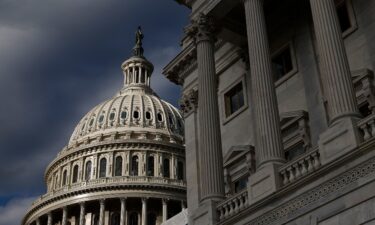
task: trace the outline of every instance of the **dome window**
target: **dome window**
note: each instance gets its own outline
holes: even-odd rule
[[[159,122],[162,122],[163,121],[163,117],[161,113],[160,112],[157,114],[157,118]]]
[[[104,115],[101,115],[99,118],[99,123],[103,123],[104,117]]]
[[[149,120],[151,119],[151,114],[148,110],[145,115],[146,119]]]
[[[121,114],[121,119],[126,119],[127,117],[127,111],[122,111]]]
[[[134,111],[133,113],[133,117],[136,119],[140,118],[139,117],[139,112],[138,111]]]
[[[94,122],[94,118],[93,117],[90,121],[89,126],[92,126]]]
[[[111,112],[109,118],[111,121],[114,120],[115,116],[115,113],[113,112]]]

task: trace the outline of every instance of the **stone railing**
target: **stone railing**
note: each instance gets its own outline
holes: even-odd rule
[[[234,195],[229,197],[218,205],[217,208],[219,219],[221,221],[238,213],[244,209],[249,205],[248,200],[248,194],[247,189],[246,189]]]
[[[319,153],[318,148],[316,148],[311,151],[305,153],[292,161],[289,162],[284,166],[280,168],[279,172],[282,178],[283,184],[284,185],[291,183],[308,174],[316,170],[321,166]]]
[[[361,134],[362,132],[362,137],[364,141],[366,141],[373,137],[375,137],[375,114],[371,114],[371,115],[363,119],[358,122],[358,129],[359,127]]]
[[[79,190],[84,189],[90,187],[107,186],[113,184],[147,184],[145,185],[161,184],[175,186],[184,188],[186,186],[186,182],[182,180],[178,180],[159,177],[134,176],[133,176],[125,176],[121,177],[112,177],[100,178],[87,181],[83,181],[62,187],[54,190],[43,195],[33,202],[33,206],[49,198],[66,192]]]

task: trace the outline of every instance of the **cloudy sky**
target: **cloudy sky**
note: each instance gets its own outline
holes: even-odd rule
[[[112,97],[122,84],[121,63],[130,56],[134,41],[134,33],[138,25],[142,25],[145,36],[144,42],[145,56],[155,64],[155,70],[152,80],[152,87],[161,97],[175,105],[179,97],[179,88],[165,79],[161,74],[162,67],[178,53],[183,26],[188,22],[188,10],[172,0],[53,0],[0,0],[0,225],[10,225],[19,224],[21,218],[33,199],[45,192],[43,173],[47,165],[66,144],[76,124],[84,114],[97,104],[106,99]]]

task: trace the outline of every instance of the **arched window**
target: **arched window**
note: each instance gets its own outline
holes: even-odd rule
[[[110,223],[110,225],[120,225],[120,214],[117,212],[115,212],[111,214]]]
[[[183,162],[179,161],[178,160],[177,167],[177,179],[182,180],[184,179],[184,173]]]
[[[99,171],[99,175],[100,179],[102,177],[106,177],[106,170],[107,162],[106,158],[102,158],[101,160],[100,158],[100,166],[99,164],[100,168]]]
[[[63,175],[63,182],[62,180],[63,183],[62,184],[63,186],[67,184],[67,170],[64,170]]]
[[[147,167],[147,176],[154,176],[154,158],[153,156],[149,156],[148,158]]]
[[[161,113],[160,112],[157,114],[157,118],[159,122],[162,122],[163,121],[163,117]]]
[[[133,117],[136,119],[140,118],[139,117],[139,112],[138,111],[134,111],[133,113]]]
[[[164,177],[169,178],[170,176],[170,160],[166,158],[166,159],[163,160],[163,173]]]
[[[117,156],[115,160],[115,176],[122,176],[122,168],[123,160],[121,156]]]
[[[135,212],[134,212],[130,214],[129,221],[129,225],[138,225],[138,214]]]
[[[145,115],[145,118],[148,120],[152,119],[151,118],[151,112],[147,111]]]
[[[85,171],[85,180],[87,181],[91,179],[91,177],[92,163],[93,162],[90,161],[86,162]]]
[[[156,225],[156,215],[153,213],[149,213],[147,216],[147,225]]]
[[[78,165],[75,165],[73,168],[73,176],[72,183],[76,183],[78,180],[78,169],[79,169]]]
[[[134,156],[132,157],[131,168],[131,175],[134,176],[138,176],[138,162],[139,164],[138,156]]]

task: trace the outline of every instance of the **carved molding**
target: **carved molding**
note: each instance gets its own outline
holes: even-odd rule
[[[198,105],[198,90],[195,86],[195,88],[190,89],[187,93],[182,96],[180,100],[180,106],[183,112],[184,112],[184,116],[186,116],[190,114],[192,112],[196,112]]]

